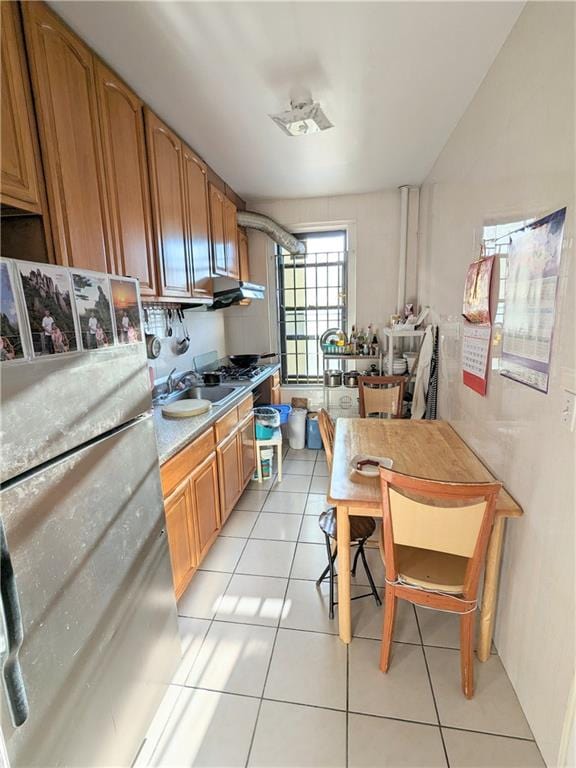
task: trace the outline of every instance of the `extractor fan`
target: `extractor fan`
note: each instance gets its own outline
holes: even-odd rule
[[[323,131],[334,126],[328,119],[324,113],[319,103],[315,103],[310,97],[305,100],[299,99],[291,99],[291,109],[287,111],[276,114],[270,115],[271,119],[289,136],[296,136]]]

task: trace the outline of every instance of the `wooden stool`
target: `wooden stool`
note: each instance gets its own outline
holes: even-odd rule
[[[278,472],[277,482],[282,482],[282,433],[280,427],[279,427],[274,430],[272,437],[269,439],[256,439],[255,443],[256,463],[257,481],[262,484],[262,474],[260,454],[261,449],[276,448]]]

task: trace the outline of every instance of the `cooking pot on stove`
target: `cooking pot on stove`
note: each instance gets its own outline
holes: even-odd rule
[[[358,379],[360,375],[360,371],[354,370],[352,371],[348,371],[343,374],[343,380],[344,386],[351,388],[358,387]]]
[[[210,371],[202,373],[204,384],[209,385],[216,385],[222,383],[222,373],[219,371]]]
[[[336,387],[341,386],[342,382],[342,371],[338,369],[329,369],[324,372],[324,385],[327,387]]]

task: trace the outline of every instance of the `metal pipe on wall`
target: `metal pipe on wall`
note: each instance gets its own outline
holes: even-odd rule
[[[408,215],[409,195],[410,187],[407,185],[399,187],[400,193],[400,245],[398,271],[397,313],[402,315],[405,303],[406,281],[407,257],[408,233]]]
[[[264,232],[277,243],[294,255],[303,255],[305,252],[305,244],[286,230],[277,222],[267,216],[258,213],[238,210],[237,213],[237,221],[238,225],[256,229]]]
[[[418,231],[419,201],[420,187],[405,185],[400,187],[400,241],[397,304],[397,313],[402,314],[407,300],[412,302],[416,300],[418,257],[417,251],[418,247],[417,235]]]

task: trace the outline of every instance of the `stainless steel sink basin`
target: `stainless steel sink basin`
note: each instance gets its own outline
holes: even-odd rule
[[[229,384],[208,386],[204,385],[196,385],[177,390],[171,393],[160,394],[153,398],[153,405],[162,405],[184,399],[203,399],[208,400],[215,405],[221,405],[234,396],[236,392],[243,385],[230,385]]]

